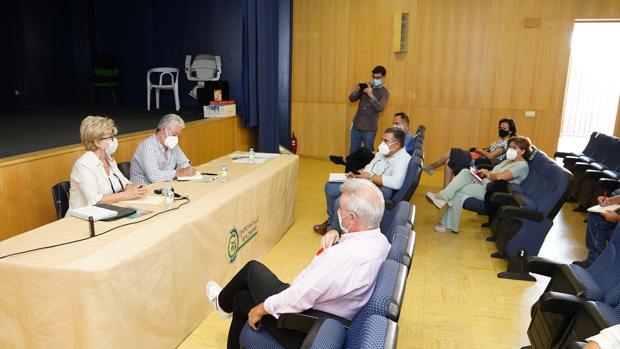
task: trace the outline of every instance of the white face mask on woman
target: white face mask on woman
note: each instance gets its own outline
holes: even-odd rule
[[[516,159],[518,154],[516,150],[512,148],[508,148],[506,152],[506,159],[509,160],[514,160]]]
[[[109,155],[111,155],[117,150],[118,146],[118,141],[114,136],[109,142],[108,146],[109,147],[105,148],[105,152]]]
[[[168,135],[168,133],[167,128],[165,131],[167,136],[166,137],[164,140],[164,145],[169,149],[173,149],[178,143],[178,137],[176,136],[172,136]]]

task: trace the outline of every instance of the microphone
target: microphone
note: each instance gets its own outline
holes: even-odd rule
[[[94,220],[92,216],[90,216],[88,217],[89,225],[90,237],[95,237],[95,235]]]

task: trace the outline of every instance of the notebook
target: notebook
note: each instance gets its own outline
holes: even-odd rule
[[[474,168],[470,168],[470,172],[474,178],[475,178],[479,181],[482,182],[483,180],[484,179],[477,174],[477,170]]]
[[[604,206],[596,205],[597,206],[593,206],[587,209],[588,212],[598,213],[602,213],[610,211],[616,211],[620,209],[620,205],[608,205]]]
[[[119,213],[117,211],[104,208],[96,206],[87,206],[85,207],[77,208],[69,211],[69,214],[75,217],[87,220],[92,216],[94,221],[97,221],[114,217]]]
[[[329,180],[327,181],[332,182],[343,182],[347,179],[347,175],[344,173],[330,173]]]
[[[106,204],[98,204],[94,206],[104,209],[116,212],[116,214],[110,217],[100,219],[103,221],[112,221],[134,214],[136,211],[136,209],[129,207],[124,207]]]

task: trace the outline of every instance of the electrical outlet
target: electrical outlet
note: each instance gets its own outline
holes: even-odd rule
[[[536,113],[535,111],[525,111],[525,117],[535,117]]]

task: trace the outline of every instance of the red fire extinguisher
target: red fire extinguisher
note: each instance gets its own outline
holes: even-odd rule
[[[297,152],[297,139],[294,133],[295,132],[293,132],[290,139],[291,147],[291,151],[296,154]]]

